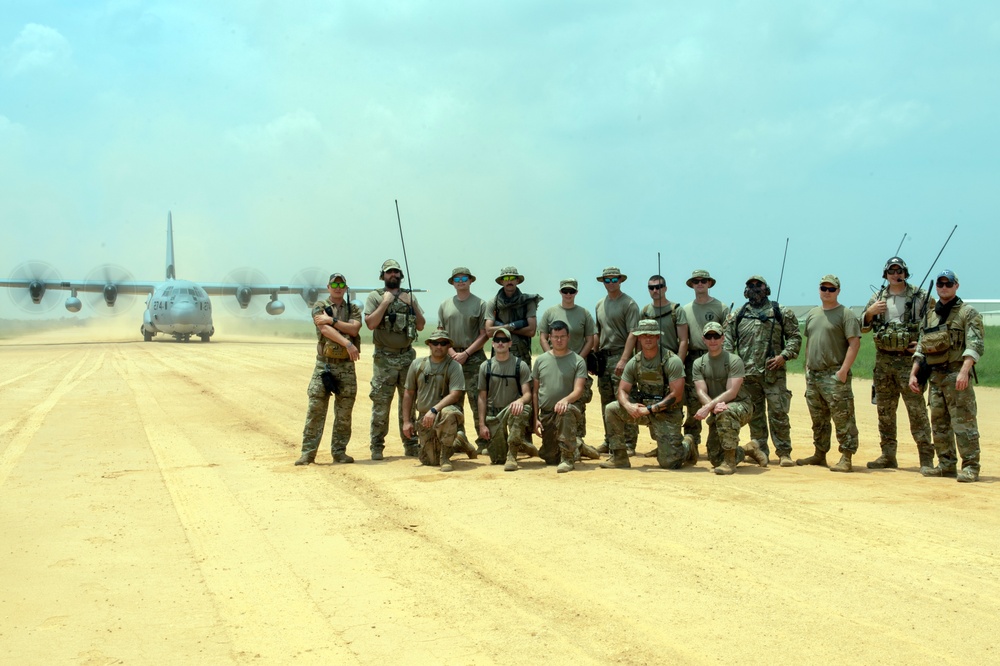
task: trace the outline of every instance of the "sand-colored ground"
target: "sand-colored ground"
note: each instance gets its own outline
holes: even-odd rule
[[[1000,393],[979,389],[984,482],[968,485],[918,475],[913,443],[902,445],[899,470],[873,472],[863,466],[878,453],[874,408],[866,402],[869,383],[859,381],[860,470],[844,476],[819,468],[743,468],[733,477],[715,477],[706,461],[682,471],[660,471],[652,459],[635,459],[631,471],[600,470],[590,461],[565,476],[533,459],[511,474],[483,459],[459,462],[450,476],[405,458],[394,432],[380,464],[367,459],[370,348],[359,367],[361,392],[354,418],[353,465],[331,466],[328,447],[313,466],[295,467],[314,352],[309,342],[116,343],[82,343],[83,331],[0,342],[0,661],[13,664],[322,663],[627,663],[999,663],[995,623],[1000,615],[1000,463],[995,453]],[[793,455],[809,453],[810,431],[801,377],[794,377]],[[590,423],[599,424],[598,408],[591,404]]]

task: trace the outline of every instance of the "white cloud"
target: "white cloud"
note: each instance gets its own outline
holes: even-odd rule
[[[322,125],[312,112],[298,110],[279,117],[265,124],[243,125],[229,131],[226,136],[235,145],[248,152],[257,153],[266,153],[306,143],[326,143]]]
[[[47,26],[29,23],[22,30],[18,36],[5,51],[2,61],[3,71],[7,76],[15,76],[39,70],[60,72],[68,70],[72,63],[72,49],[69,42],[59,31]]]

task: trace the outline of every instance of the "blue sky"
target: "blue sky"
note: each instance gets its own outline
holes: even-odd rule
[[[817,303],[816,283],[825,272],[841,276],[845,304],[863,304],[905,232],[902,252],[918,280],[955,224],[959,227],[938,265],[958,271],[966,298],[999,296],[989,268],[998,245],[997,212],[1000,208],[1000,5],[994,2],[595,2],[476,1],[376,2],[69,2],[12,0],[0,16],[0,274],[31,258],[48,261],[66,278],[83,278],[99,263],[120,263],[141,280],[162,277],[166,213],[173,210],[179,277],[217,282],[238,266],[254,266],[272,281],[287,281],[304,266],[343,271],[355,286],[377,285],[378,267],[386,257],[402,258],[393,201],[399,199],[413,286],[432,290],[423,299],[429,311],[452,292],[445,281],[455,265],[469,265],[480,279],[474,291],[488,298],[501,266],[515,264],[528,278],[523,288],[556,303],[559,278],[577,276],[582,288],[578,303],[591,307],[604,292],[594,278],[609,264],[633,276],[624,289],[642,302],[659,253],[672,298],[686,303],[692,293],[683,284],[694,268],[708,268],[719,281],[714,293],[725,302],[739,301],[745,278],[759,272],[777,285],[785,239],[791,239],[780,300],[789,304]],[[0,317],[18,314],[6,297],[0,297]]]

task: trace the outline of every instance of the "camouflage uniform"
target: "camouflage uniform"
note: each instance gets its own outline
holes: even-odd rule
[[[424,357],[412,364],[405,379],[406,390],[414,392],[413,407],[416,412],[415,427],[419,442],[418,458],[422,464],[437,466],[449,461],[454,450],[458,432],[464,428],[463,411],[453,404],[445,406],[437,413],[430,428],[423,427],[423,418],[434,405],[453,391],[464,391],[464,383],[459,363],[446,356],[441,363],[434,363],[430,357]]]
[[[638,304],[629,296],[622,291],[617,299],[603,298],[598,302],[595,311],[595,316],[599,338],[597,353],[606,356],[606,365],[604,371],[598,377],[598,388],[601,399],[602,416],[609,405],[617,401],[617,393],[620,377],[615,374],[616,365],[621,359],[629,333],[637,328],[640,318]],[[634,451],[638,438],[638,427],[633,423],[624,423],[626,448]],[[605,438],[610,447],[610,434],[606,419],[604,423]]]
[[[905,310],[900,322],[887,323],[884,315],[874,315],[866,326],[862,317],[862,333],[872,330],[876,353],[873,381],[882,456],[894,466],[897,453],[897,413],[899,400],[902,396],[909,418],[911,435],[916,443],[921,467],[933,464],[934,448],[931,439],[931,429],[923,394],[911,391],[908,384],[914,356],[907,348],[910,342],[917,339],[919,332],[920,313],[924,311],[928,296],[926,291],[907,283],[905,291],[898,295],[905,299]],[[891,296],[886,286],[870,298],[864,310],[868,310],[877,301]],[[934,302],[932,298],[926,307],[933,308]]]
[[[454,339],[453,349],[457,354],[465,351],[478,337],[479,331],[485,327],[485,301],[470,293],[468,298],[464,302],[453,296],[442,303],[438,311],[438,327],[447,330]],[[478,404],[478,378],[480,365],[487,359],[481,347],[471,354],[462,366],[468,403],[473,420],[475,421]],[[474,276],[465,269],[457,269],[452,275],[468,275],[474,282]],[[489,444],[477,435],[476,442],[478,449],[482,450]],[[472,329],[476,329],[476,335],[472,335]],[[463,405],[459,404],[458,408],[463,410]]]
[[[761,305],[755,307],[748,302],[736,312],[730,312],[725,324],[724,350],[736,353],[744,362],[746,374],[743,386],[750,396],[753,413],[750,423],[751,438],[757,441],[765,455],[769,454],[768,440],[769,430],[778,456],[787,456],[791,454],[790,424],[788,414],[791,402],[791,392],[787,389],[786,369],[768,370],[766,364],[769,348],[772,356],[779,354],[787,361],[795,359],[799,354],[802,338],[797,319],[791,309],[784,307],[780,308],[782,322],[778,322],[774,315],[776,303],[766,299]]]
[[[831,448],[831,418],[835,426],[840,453],[852,455],[858,450],[858,429],[856,425],[854,400],[852,384],[852,374],[848,372],[846,381],[842,383],[836,376],[847,353],[839,351],[841,347],[846,349],[851,338],[860,336],[860,322],[851,310],[840,304],[830,310],[825,310],[821,305],[814,308],[806,315],[805,328],[808,344],[805,399],[811,415],[814,447],[825,455]],[[817,360],[827,351],[828,360],[824,365]]]
[[[702,328],[705,323],[714,322],[721,324],[726,321],[728,314],[728,307],[713,297],[709,303],[701,304],[693,301],[684,306],[686,317],[689,327],[689,345],[685,363],[686,380],[685,389],[686,416],[683,426],[683,434],[691,436],[695,445],[701,442],[702,421],[694,418],[694,414],[700,409],[701,405],[695,389],[692,372],[694,362],[700,357],[707,352],[702,336],[703,332]],[[695,271],[708,276],[707,271]]]
[[[933,310],[928,312],[923,322],[915,356],[924,358],[931,370],[928,382],[930,387],[929,402],[934,445],[938,456],[940,469],[947,475],[954,475],[957,464],[956,445],[962,460],[962,470],[971,469],[977,480],[980,469],[980,450],[976,400],[972,382],[962,391],[956,390],[956,380],[966,355],[977,361],[985,351],[982,316],[956,296],[950,315],[945,321]],[[929,335],[942,323],[946,328],[950,341],[949,349],[935,354],[929,353]]]
[[[323,383],[321,376],[328,369],[339,382],[339,389],[334,401],[334,423],[331,435],[331,452],[333,456],[345,453],[351,436],[352,413],[357,393],[357,382],[355,364],[340,345],[329,340],[317,329],[318,349],[314,371],[307,389],[308,401],[307,414],[303,431],[302,456],[311,462],[315,459],[323,433],[328,412],[330,396]],[[360,308],[346,301],[338,308],[328,299],[316,304],[312,311],[312,316],[322,313],[326,307],[333,307],[336,319],[361,321]],[[354,336],[351,340],[360,351],[360,337]]]
[[[406,455],[415,456],[419,447],[417,437],[407,438],[402,434],[403,412],[402,399],[407,371],[416,354],[411,344],[416,338],[415,319],[409,306],[399,300],[394,300],[380,323],[373,332],[374,352],[370,396],[372,403],[372,413],[370,427],[370,450],[374,453],[382,453],[389,426],[389,414],[394,394],[398,394],[397,417],[400,435]],[[372,290],[366,303],[365,314],[371,314],[378,306],[386,289]]]
[[[682,443],[681,426],[683,419],[682,405],[676,403],[664,411],[633,418],[618,400],[605,407],[605,421],[607,425],[609,449],[615,451],[626,449],[625,428],[627,424],[648,426],[652,437],[657,444],[657,461],[660,467],[666,469],[678,469],[691,457],[691,449]],[[669,382],[672,373],[679,380],[683,375],[683,365],[675,354],[669,350],[662,350],[661,355],[651,360],[645,358],[641,352],[629,360],[623,372],[622,380],[633,386],[633,390],[652,397],[642,402],[648,405],[659,401],[670,393]]]
[[[739,443],[740,429],[751,421],[754,411],[749,394],[746,390],[746,374],[745,365],[735,353],[723,351],[720,362],[726,370],[725,376],[721,372],[718,377],[713,374],[713,359],[707,353],[698,358],[692,367],[692,376],[697,381],[705,381],[707,386],[706,392],[710,398],[715,398],[724,393],[726,384],[730,378],[743,376],[744,382],[735,400],[726,403],[727,408],[724,412],[710,414],[705,420],[708,430],[706,442],[706,452],[711,465],[716,468],[723,464],[725,451],[735,451],[735,461],[737,465],[745,460],[746,451]]]
[[[542,442],[539,448],[539,455],[548,465],[559,464],[561,455],[572,460],[577,456],[578,442],[577,433],[582,415],[580,409],[572,403],[562,415],[550,410],[539,410],[539,419],[543,428]]]
[[[510,454],[515,456],[525,444],[524,432],[529,428],[532,412],[530,400],[520,415],[512,416],[507,407],[521,396],[520,389],[523,384],[530,384],[530,367],[512,355],[507,362],[501,364],[496,358],[483,361],[480,365],[477,381],[482,391],[486,392],[486,411],[484,421],[490,432],[488,449],[492,464],[503,464]]]

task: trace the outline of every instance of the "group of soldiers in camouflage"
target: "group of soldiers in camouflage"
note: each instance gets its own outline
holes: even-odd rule
[[[799,356],[803,338],[795,313],[770,299],[771,289],[763,276],[753,275],[745,282],[745,303],[733,312],[708,292],[717,282],[706,270],[695,270],[687,283],[695,298],[683,307],[666,298],[666,279],[656,274],[647,280],[652,301],[642,308],[621,289],[628,276],[609,266],[596,278],[607,290],[593,313],[575,303],[578,281],[564,278],[559,285],[561,302],[537,316],[541,296],[520,291],[525,278],[515,267],[504,267],[495,281],[501,289],[487,302],[470,292],[476,277],[467,267],[455,267],[448,281],[457,292],[438,307],[438,328],[426,339],[430,355],[417,361],[412,344],[427,321],[415,297],[400,286],[404,276],[397,261],[386,260],[379,275],[385,286],[370,293],[363,312],[345,300],[348,280],[339,272],[330,276],[329,297],[312,310],[318,338],[316,366],[308,389],[309,405],[298,466],[314,462],[332,394],[336,396],[331,450],[335,463],[354,462],[346,452],[357,385],[355,371],[361,322],[374,332],[370,451],[372,460],[382,460],[393,395],[398,395],[398,422],[405,455],[450,472],[455,452],[474,458],[485,453],[508,472],[518,470],[518,456],[538,456],[561,472],[571,471],[582,458],[600,459],[599,468],[631,468],[640,424],[648,427],[657,448],[645,454],[667,470],[698,463],[703,421],[708,425],[706,452],[715,474],[730,475],[744,461],[767,467],[771,440],[780,466],[826,465],[834,430],[842,457],[829,470],[850,473],[859,444],[850,374],[863,332],[872,330],[876,348],[874,387],[882,454],[866,466],[872,469],[897,468],[896,409],[901,395],[906,405],[923,475],[955,477],[964,482],[979,480],[980,456],[975,397],[968,379],[984,349],[981,315],[957,297],[958,279],[951,270],[941,271],[936,280],[938,303],[923,290],[907,283],[908,269],[902,258],[892,257],[883,270],[886,285],[872,296],[860,319],[838,301],[840,279],[831,273],[819,279],[820,304],[805,315],[806,400],[812,421],[814,454],[792,461],[786,364]],[[586,406],[592,398],[595,375],[602,408],[604,441],[598,448],[586,444]],[[464,394],[476,425],[473,444],[464,430]],[[537,330],[543,352],[532,364],[531,341]],[[749,424],[750,442],[739,445],[739,433]],[[922,394],[929,388],[930,422]],[[492,357],[485,357],[486,340],[491,341]],[[956,442],[963,470],[957,471]]]

